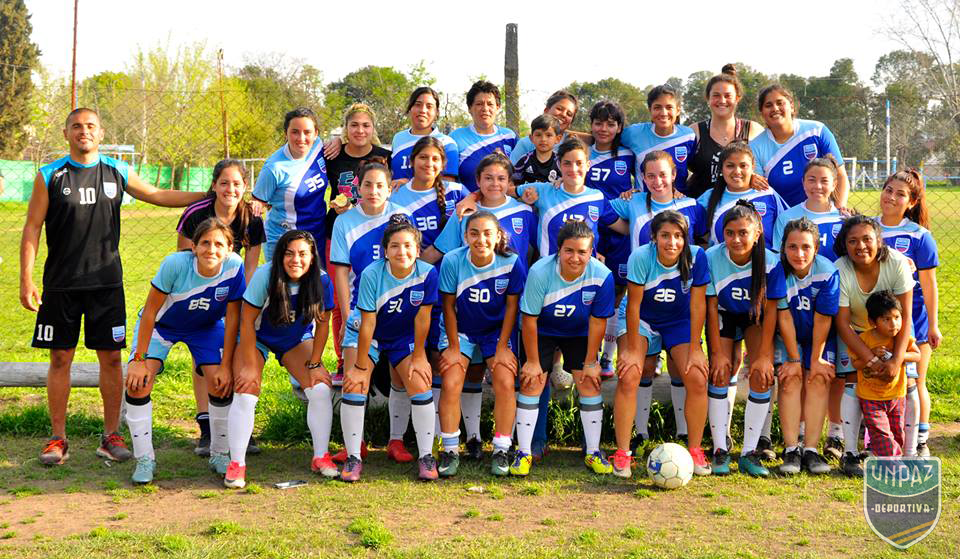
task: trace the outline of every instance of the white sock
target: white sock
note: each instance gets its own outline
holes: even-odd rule
[[[773,408],[772,403],[767,406],[767,411],[761,431],[761,436],[771,439],[771,428],[773,413]],[[771,387],[770,394],[770,401],[772,401],[774,394],[777,389],[775,384]]]
[[[652,399],[652,379],[641,379],[640,383],[637,390],[636,399],[635,429],[638,434],[643,436],[644,440],[649,439],[648,429],[650,408]]]
[[[929,435],[930,427],[929,423],[924,423],[920,422],[918,425],[918,436],[917,440],[918,444],[926,444],[928,440]]]
[[[442,377],[434,375],[433,377],[431,390],[432,398],[432,402],[434,402],[435,419],[433,433],[440,433],[441,431],[439,412],[439,404],[442,386]],[[432,440],[431,442],[431,449],[432,447]]]
[[[138,458],[145,456],[155,460],[154,449],[152,443],[152,401],[149,395],[144,398],[132,398],[125,394],[126,404],[126,422],[131,434],[133,449],[133,457]],[[144,402],[136,405],[132,402]]]
[[[813,447],[803,447],[803,451],[806,452],[808,451],[813,453],[815,454],[819,453],[818,452],[817,448]]]
[[[255,409],[259,398],[255,395],[244,393],[236,393],[228,415],[228,438],[231,460],[237,463],[241,466],[245,466],[245,457],[248,444],[254,428]]]
[[[518,393],[517,398],[516,433],[518,450],[528,455],[531,454],[531,445],[538,417],[539,405],[539,396],[530,396]]]
[[[747,401],[744,418],[744,439],[741,454],[747,454],[755,450],[762,431],[763,424],[770,406],[770,391],[762,392],[755,392],[751,390]]]
[[[362,394],[350,393],[343,393],[340,409],[341,426],[346,452],[350,456],[361,458],[361,443],[363,436],[365,413],[366,396]]]
[[[310,430],[313,444],[314,457],[321,457],[328,453],[333,414],[331,390],[329,386],[323,383],[318,383],[312,387],[305,389],[304,392],[308,399],[307,412],[307,423]]]
[[[503,435],[499,433],[495,433],[493,439],[493,446],[495,451],[499,451],[508,452],[511,444],[511,436]]]
[[[579,399],[580,415],[584,433],[586,452],[588,456],[599,450],[602,427],[603,409],[603,402],[601,394],[596,396],[581,396]]]
[[[402,440],[408,426],[410,418],[411,408],[410,400],[404,387],[397,387],[391,384],[390,392],[388,402],[388,412],[390,416],[390,440]]]
[[[440,431],[433,431],[434,423],[438,421],[432,392],[425,392],[420,394],[414,394],[410,396],[411,404],[411,416],[416,436],[418,451],[417,457],[419,458],[431,453],[432,449],[432,444],[435,433]]]
[[[617,318],[614,315],[607,320],[601,359],[612,362],[616,353],[617,347],[617,331],[619,327]]]
[[[906,398],[906,402],[904,416],[904,443],[903,454],[906,456],[916,456],[919,430],[919,397],[916,385],[907,387]]]
[[[841,417],[843,422],[842,426],[844,443],[844,452],[858,453],[858,448],[859,432],[862,419],[862,412],[860,407],[859,400],[855,392],[855,384],[846,384],[841,401]]]
[[[465,428],[467,441],[472,439],[481,440],[480,428],[483,388],[481,383],[465,383],[461,395],[461,412]]]
[[[731,376],[727,389],[728,404],[727,431],[726,435],[730,436],[730,430],[732,423],[732,418],[736,402],[737,392],[737,386],[739,379],[738,373]]]
[[[844,437],[843,433],[842,424],[840,423],[829,422],[828,437],[834,438],[838,438],[842,440]]]
[[[728,395],[728,389],[725,387],[718,387],[708,383],[708,419],[710,426],[710,430],[714,449],[723,449],[727,450],[727,434],[729,430],[730,415],[728,409],[730,405]]]
[[[459,439],[461,433],[459,429],[457,431],[450,433],[440,432],[443,450],[446,452],[453,452],[459,455]]]
[[[232,396],[226,399],[220,399],[220,402],[214,402],[215,396],[210,396],[209,414],[211,439],[210,448],[211,453],[222,454],[227,454],[229,451],[229,444],[228,440],[229,426],[228,418],[232,400]]]
[[[687,434],[687,426],[684,411],[684,406],[686,394],[685,387],[681,378],[671,378],[671,398],[676,427],[676,433],[678,437]]]

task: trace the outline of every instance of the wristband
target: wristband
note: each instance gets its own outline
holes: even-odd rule
[[[139,352],[135,352],[131,357],[131,361],[136,362],[145,362],[145,358],[144,354]]]
[[[305,364],[306,368],[309,370],[313,370],[321,367],[322,366],[322,362],[318,361],[319,362],[312,362],[308,360]]]
[[[785,361],[788,363],[802,363],[802,359],[800,358],[789,358]]]

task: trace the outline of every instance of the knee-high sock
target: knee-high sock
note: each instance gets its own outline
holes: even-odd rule
[[[390,416],[390,440],[402,440],[410,420],[411,407],[410,400],[405,388],[391,385],[388,403],[388,412]]]
[[[313,444],[314,457],[321,457],[328,452],[329,442],[332,424],[333,411],[332,406],[332,398],[330,387],[323,383],[319,383],[303,391],[308,398],[307,415],[307,423],[310,430]]]
[[[727,431],[726,436],[730,436],[730,428],[732,424],[732,418],[736,402],[737,392],[737,387],[739,379],[738,373],[731,376],[727,389],[728,405]]]
[[[134,398],[125,393],[126,407],[126,421],[131,434],[133,446],[133,454],[136,459],[145,456],[155,459],[154,449],[152,443],[152,402],[149,394],[142,398]]]
[[[905,456],[916,456],[919,430],[919,398],[917,385],[907,387],[905,411],[904,414],[904,446],[903,451]]]
[[[440,402],[440,396],[442,388],[442,378],[436,374],[432,380],[431,392],[432,402],[434,402],[434,406],[435,418],[433,431],[435,434],[441,432],[439,413],[439,406],[435,404]],[[431,442],[431,449],[432,447],[432,440]]]
[[[247,447],[254,428],[255,409],[259,398],[255,395],[244,393],[236,393],[228,415],[228,438],[231,460],[237,462],[240,466],[244,466]]]
[[[602,431],[603,409],[603,402],[601,394],[596,396],[582,396],[579,398],[580,410],[580,415],[584,433],[586,452],[589,455],[599,451],[599,447]]]
[[[410,396],[411,404],[411,416],[416,436],[418,451],[418,458],[431,453],[433,440],[435,433],[440,431],[434,431],[434,425],[437,420],[437,416],[432,392],[427,391],[419,394],[414,394]]]
[[[652,399],[652,379],[641,379],[640,383],[637,390],[636,399],[635,429],[638,434],[643,436],[644,440],[649,439],[648,429],[650,408]]]
[[[719,387],[709,384],[708,387],[708,417],[713,445],[714,449],[724,449],[729,450],[727,447],[727,434],[729,430],[730,415],[728,409],[730,405],[728,395],[728,389],[725,387]]]
[[[682,378],[671,378],[671,398],[673,410],[675,418],[676,428],[676,436],[687,435],[687,426],[684,412],[685,396],[686,392]]]
[[[518,450],[526,454],[531,454],[531,446],[538,419],[539,411],[539,397],[517,394],[516,434]]]
[[[601,359],[609,361],[613,361],[617,348],[617,338],[618,322],[616,317],[612,317],[607,320],[605,332]]]
[[[855,384],[846,384],[841,401],[841,414],[844,443],[844,452],[858,453],[858,448],[859,434],[862,418],[862,413],[859,401],[855,391]]]
[[[744,438],[742,450],[742,454],[746,454],[755,450],[762,431],[763,424],[770,406],[770,401],[771,395],[769,390],[764,392],[756,392],[751,389],[746,406],[744,420]]]
[[[222,454],[227,454],[229,451],[229,444],[228,440],[229,426],[228,418],[233,398],[232,394],[225,398],[220,398],[213,395],[208,395],[210,405],[209,410],[211,444],[210,449],[211,453]]]
[[[773,413],[772,399],[777,389],[777,385],[775,383],[770,390],[771,403],[767,407],[767,411],[761,431],[761,436],[771,439],[771,429]]]
[[[362,394],[350,393],[343,393],[340,413],[341,427],[346,450],[349,456],[360,458],[362,454],[360,450],[364,427],[366,396]]]
[[[918,423],[918,435],[917,440],[918,444],[926,444],[928,440],[929,435],[930,427],[929,423],[924,423],[920,422],[922,423]]]
[[[461,395],[461,411],[466,432],[466,440],[476,439],[481,441],[480,426],[483,391],[482,383],[465,383]]]

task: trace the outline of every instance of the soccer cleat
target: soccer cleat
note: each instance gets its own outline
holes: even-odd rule
[[[245,487],[245,466],[240,466],[239,463],[235,461],[231,461],[228,466],[224,479],[224,487],[239,489]]]
[[[927,442],[922,442],[917,444],[917,456],[925,458],[930,456],[930,451]]]
[[[612,459],[613,467],[612,471],[615,476],[627,479],[632,476],[631,465],[633,460],[632,456],[622,449],[619,449],[613,454]]]
[[[693,447],[688,449],[694,464],[694,474],[700,476],[712,475],[712,470],[711,465],[701,447]]]
[[[338,463],[345,463],[347,459],[348,455],[346,449],[344,448],[331,457],[333,462]],[[362,460],[367,458],[368,450],[366,441],[361,441],[360,456]]]
[[[249,455],[257,455],[261,454],[262,450],[258,445],[254,437],[251,434],[248,444],[246,454]]]
[[[731,459],[727,450],[722,448],[718,448],[713,450],[713,458],[711,466],[713,474],[721,476],[730,474],[730,463]]]
[[[636,455],[638,447],[642,446],[645,442],[645,438],[642,434],[638,433],[630,440],[630,449],[632,454]]]
[[[440,456],[438,470],[439,477],[450,477],[456,475],[460,462],[460,457],[458,453],[454,451],[441,451]]]
[[[211,453],[208,462],[210,469],[220,475],[225,475],[230,461],[228,453]]]
[[[156,461],[148,456],[142,456],[136,459],[136,465],[131,477],[132,483],[141,485],[147,484],[153,481],[156,465]]]
[[[741,455],[738,461],[738,466],[741,473],[749,474],[754,477],[765,477],[769,476],[769,470],[761,463],[761,455],[757,450]]]
[[[387,457],[398,463],[408,463],[414,460],[413,456],[405,448],[402,440],[398,439],[389,440],[387,447]]]
[[[58,465],[62,464],[69,458],[68,445],[66,440],[60,437],[55,436],[50,439],[39,456],[40,463],[47,466]]]
[[[525,476],[529,475],[533,460],[531,455],[526,454],[519,450],[516,453],[514,461],[509,468],[509,474],[517,476]]]
[[[550,375],[550,378],[552,385],[555,390],[562,391],[568,390],[573,386],[574,380],[572,375],[561,368],[554,368]]]
[[[614,370],[612,361],[607,359],[600,359],[600,373],[601,379],[606,380],[613,378],[614,374]]]
[[[863,477],[863,470],[861,465],[859,456],[850,452],[846,452],[841,458],[840,462],[843,473],[849,477]]]
[[[777,456],[773,448],[773,444],[770,438],[765,436],[761,436],[758,441],[756,451],[759,454],[762,461],[771,461],[776,460]]]
[[[613,472],[613,467],[602,452],[598,450],[591,454],[585,456],[584,461],[586,467],[595,473],[600,474],[609,474]]]
[[[210,437],[209,433],[204,433],[197,439],[197,443],[194,449],[194,454],[201,457],[209,457],[211,452],[210,449]]]
[[[418,478],[422,481],[432,481],[438,478],[437,462],[434,458],[432,454],[427,454],[418,459]]]
[[[779,467],[779,471],[781,474],[790,475],[800,473],[802,466],[802,457],[800,448],[794,448],[785,451],[783,455],[783,462]]]
[[[465,444],[465,458],[472,461],[481,461],[483,457],[483,444],[478,438],[472,438]]]
[[[491,469],[491,474],[495,476],[507,476],[510,472],[510,465],[509,458],[506,452],[500,450],[494,452],[492,456]]]
[[[807,450],[803,452],[801,463],[802,469],[813,475],[822,475],[830,472],[831,468],[827,462],[826,458],[816,452]]]
[[[332,460],[329,452],[319,457],[313,457],[311,464],[311,469],[314,473],[318,473],[327,478],[336,478],[340,473],[337,467]]]
[[[131,458],[132,454],[125,444],[124,440],[117,432],[102,435],[100,445],[96,451],[97,456],[119,462],[123,462]]]
[[[348,456],[340,474],[340,479],[345,482],[356,482],[360,480],[362,469],[362,463],[360,459],[354,456]]]
[[[838,437],[827,437],[824,448],[824,454],[826,458],[840,461],[839,460],[842,458],[844,445],[842,440]]]

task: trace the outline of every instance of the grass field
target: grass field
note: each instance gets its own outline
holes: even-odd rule
[[[319,480],[309,472],[309,443],[302,404],[291,396],[286,378],[274,362],[269,365],[257,417],[257,433],[264,442],[265,454],[249,459],[250,491],[225,492],[191,451],[196,434],[186,352],[177,347],[154,393],[159,470],[156,483],[139,489],[128,484],[132,464],[110,466],[92,455],[100,427],[99,395],[95,389],[75,389],[68,421],[72,458],[64,468],[44,469],[35,458],[48,429],[43,389],[0,389],[0,557],[277,557],[383,556],[390,557],[902,557],[872,534],[862,515],[862,483],[837,476],[762,480],[739,477],[695,479],[685,490],[661,492],[640,476],[630,482],[586,473],[574,448],[558,449],[526,480],[492,480],[484,466],[466,465],[456,479],[433,484],[415,483],[413,468],[389,464],[380,450],[366,464],[364,483],[354,486]],[[941,327],[947,342],[935,355],[929,381],[934,399],[933,451],[944,460],[943,511],[937,531],[906,553],[919,557],[960,556],[960,406],[960,346],[957,342],[960,300],[960,189],[931,190],[934,231],[940,247]],[[122,248],[128,313],[128,336],[160,259],[175,248],[175,226],[179,211],[125,206]],[[18,303],[18,246],[26,204],[0,203],[0,306],[10,313],[0,325],[0,361],[45,361],[46,353],[28,348],[35,317]],[[553,434],[570,444],[577,440],[577,417],[561,404],[555,408]],[[855,193],[850,204],[869,213],[876,208],[877,193]],[[274,490],[271,484],[288,479],[308,479],[307,487],[288,491]],[[371,412],[368,428],[379,433],[387,419],[382,412]],[[652,414],[656,433],[669,429],[656,408]],[[79,350],[77,360],[94,361],[92,352]],[[613,433],[608,424],[603,435],[607,449]]]

